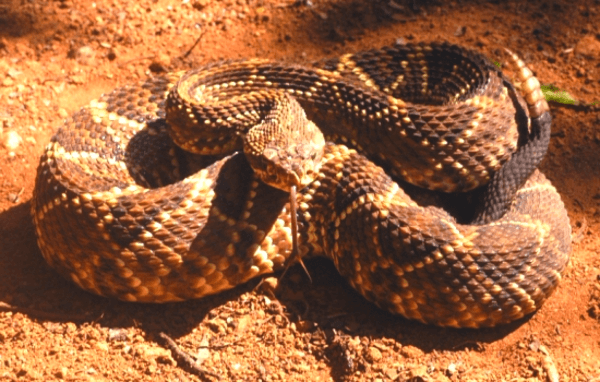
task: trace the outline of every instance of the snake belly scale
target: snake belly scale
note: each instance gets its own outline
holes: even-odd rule
[[[211,155],[230,150],[240,150],[244,130],[259,122],[263,99],[274,90],[292,95],[327,136],[334,136],[347,145],[327,142],[313,181],[297,193],[300,254],[329,257],[352,286],[378,306],[405,317],[443,326],[480,327],[509,322],[537,310],[555,289],[570,256],[570,224],[558,192],[532,164],[498,219],[483,219],[483,225],[461,225],[443,209],[417,205],[383,168],[407,182],[441,191],[465,191],[488,183],[505,168],[519,167],[512,159],[528,151],[526,132],[544,126],[543,139],[549,139],[549,113],[535,77],[518,61],[523,97],[513,90],[501,72],[476,52],[444,43],[393,46],[319,62],[313,68],[255,59],[214,64],[184,74],[174,73],[117,89],[75,113],[53,137],[40,161],[32,205],[39,247],[48,264],[89,292],[129,301],[152,302],[178,301],[211,295],[283,268],[292,251],[288,193],[264,184],[242,153],[206,159],[179,148]],[[203,135],[197,135],[196,123],[211,128]],[[520,112],[526,123],[514,117]]]

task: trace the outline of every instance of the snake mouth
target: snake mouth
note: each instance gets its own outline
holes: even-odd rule
[[[324,141],[323,139],[323,144],[314,146],[305,144],[299,145],[294,145],[284,148],[274,147],[268,147],[259,155],[255,155],[251,152],[245,154],[257,177],[263,182],[268,185],[286,192],[290,191],[291,187],[296,187],[297,191],[303,189],[310,184],[317,178],[322,165]]]
[[[314,180],[314,171],[283,171],[283,169],[277,169],[280,171],[276,171],[269,174],[259,174],[259,178],[266,184],[273,187],[286,192],[289,192],[292,187],[295,187],[298,191],[304,188]]]

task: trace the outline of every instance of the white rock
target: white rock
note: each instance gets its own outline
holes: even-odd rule
[[[8,131],[5,135],[3,141],[3,143],[7,150],[12,151],[16,150],[23,140],[21,136],[15,131]]]

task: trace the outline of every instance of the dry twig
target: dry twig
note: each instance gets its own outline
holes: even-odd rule
[[[203,30],[200,35],[194,43],[190,48],[182,57],[182,58],[186,58],[190,55],[193,50],[200,42],[205,33],[205,30]]]
[[[209,376],[220,380],[220,376],[217,374],[202,368],[201,368],[193,358],[193,357],[181,349],[175,342],[172,338],[163,332],[158,335],[163,341],[165,345],[172,353],[174,359],[181,365],[183,369],[191,373],[200,377],[206,378]]]

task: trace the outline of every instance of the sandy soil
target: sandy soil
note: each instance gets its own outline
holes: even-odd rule
[[[142,381],[147,380],[347,381],[600,381],[600,216],[600,112],[591,108],[551,104],[554,120],[551,146],[542,168],[563,196],[574,231],[572,261],[557,292],[536,315],[511,325],[487,330],[455,330],[430,327],[384,313],[358,296],[324,259],[307,262],[314,282],[310,283],[299,266],[291,268],[274,295],[256,281],[214,298],[159,306],[122,303],[90,295],[61,278],[46,265],[37,248],[29,208],[37,162],[52,133],[69,114],[109,89],[164,71],[187,69],[218,59],[256,56],[305,62],[388,44],[401,37],[407,41],[446,40],[478,49],[494,60],[505,46],[520,54],[544,84],[552,84],[586,103],[600,100],[600,1],[454,1],[232,0],[48,1],[0,0],[0,380]],[[181,349],[193,356],[206,373],[196,376],[166,348],[159,335],[162,331],[172,337]]]

